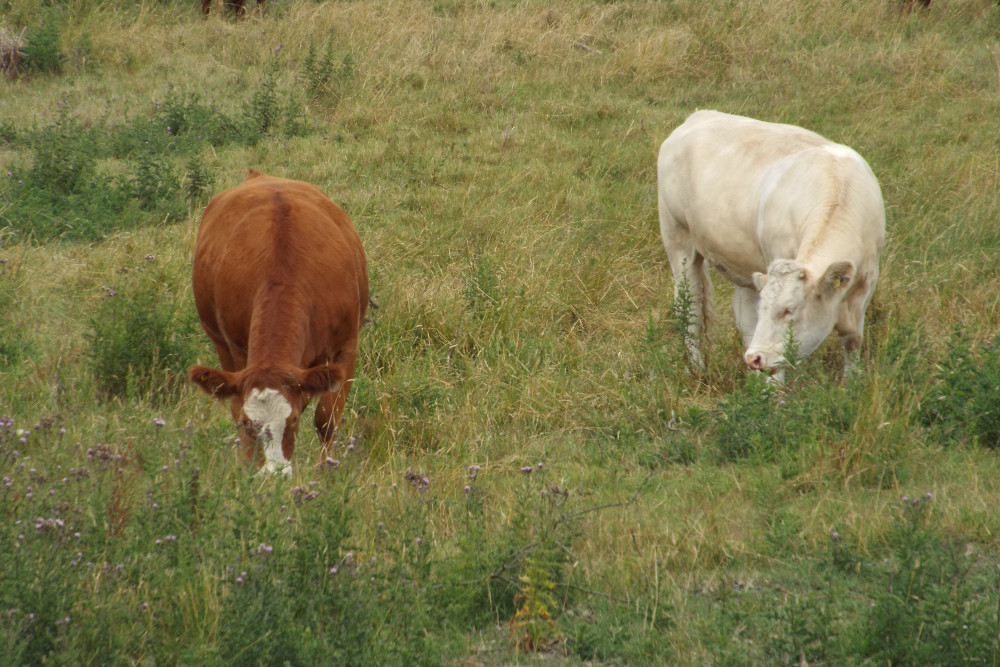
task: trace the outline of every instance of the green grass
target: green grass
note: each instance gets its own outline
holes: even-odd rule
[[[541,2],[273,1],[263,19],[203,19],[196,3],[0,0],[0,23],[37,40],[21,78],[0,83],[0,372],[0,651],[7,663],[356,664],[991,664],[998,661],[997,372],[998,133],[1000,7],[986,0],[957,0],[903,16],[894,2]],[[857,149],[874,168],[887,202],[888,239],[858,375],[842,378],[839,346],[831,339],[774,391],[746,374],[728,302],[732,289],[716,275],[717,314],[704,374],[690,377],[656,218],[655,157],[659,142],[695,108],[711,108],[806,126]],[[238,462],[230,412],[182,381],[187,363],[217,363],[197,324],[189,286],[191,253],[202,208],[211,194],[241,182],[248,167],[315,183],[349,211],[366,249],[377,310],[367,328],[335,464],[314,468],[320,443],[303,427],[292,480],[260,479]]]

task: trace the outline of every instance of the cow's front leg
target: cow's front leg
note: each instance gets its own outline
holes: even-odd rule
[[[758,315],[759,293],[753,287],[744,287],[736,285],[734,289],[733,308],[735,323],[741,334],[744,348],[749,347],[757,325]]]

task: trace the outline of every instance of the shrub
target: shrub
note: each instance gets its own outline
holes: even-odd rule
[[[14,323],[11,316],[16,311],[15,307],[20,299],[24,282],[20,272],[20,263],[7,256],[0,256],[0,367],[12,365],[16,363],[26,356],[29,349],[29,342],[22,328]]]
[[[133,181],[134,195],[141,210],[148,211],[160,211],[169,210],[172,204],[179,203],[177,180],[171,160],[150,152],[139,159]]]
[[[69,106],[64,102],[58,102],[57,117],[54,124],[33,132],[28,140],[32,153],[32,166],[28,174],[32,187],[53,191],[62,194],[78,193],[84,190],[92,177],[95,163],[100,156],[101,142],[96,132],[84,128],[76,118],[70,115]]]
[[[246,120],[246,130],[243,138],[247,143],[252,144],[258,141],[260,137],[268,133],[271,128],[276,125],[281,115],[276,79],[277,67],[277,61],[272,61],[272,65],[266,68],[258,86],[244,106],[244,116]]]
[[[101,302],[91,320],[87,354],[99,396],[106,399],[162,398],[173,394],[182,382],[185,369],[194,360],[193,338],[195,329],[193,316],[180,310],[164,284],[140,283],[119,290],[105,286]]]
[[[1000,447],[1000,403],[996,400],[1000,387],[1000,353],[995,338],[976,345],[958,324],[953,332],[948,349],[934,372],[933,384],[920,406],[919,412],[922,423],[931,427],[953,441],[963,441],[967,439],[993,449]]]
[[[983,571],[982,566],[964,546],[941,534],[931,522],[932,495],[915,498],[902,497],[899,512],[890,535],[891,556],[885,559],[879,575],[882,580],[858,632],[861,644],[859,653],[876,664],[994,664],[1000,657],[1000,644],[997,632],[1000,621],[997,612],[1000,596],[996,572]]]
[[[61,52],[60,19],[58,11],[54,8],[50,8],[42,14],[39,25],[27,31],[25,39],[26,43],[21,51],[22,55],[21,66],[27,73],[57,73],[62,70],[63,56]]]
[[[216,147],[238,140],[243,130],[239,123],[225,114],[220,107],[202,103],[198,94],[191,92],[186,95],[170,92],[156,110],[156,130],[161,138],[173,137],[181,139],[179,146],[189,150],[203,147],[206,143]]]
[[[214,176],[210,170],[206,168],[199,157],[195,156],[189,159],[185,167],[185,174],[183,182],[184,198],[192,205],[196,205],[203,201],[207,193],[212,190],[214,183]]]
[[[780,447],[788,435],[787,426],[776,415],[779,399],[775,385],[767,382],[764,374],[748,373],[737,390],[722,400],[716,417],[713,421],[713,431],[717,448],[722,460],[733,461],[760,453],[771,454]]]
[[[309,96],[313,98],[321,98],[335,104],[340,100],[347,84],[356,74],[353,56],[348,52],[337,63],[337,57],[333,45],[334,35],[330,33],[323,53],[320,57],[314,43],[310,41],[309,49],[303,62],[300,78],[305,84]]]

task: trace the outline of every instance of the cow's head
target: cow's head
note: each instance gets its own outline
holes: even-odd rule
[[[771,263],[766,273],[753,273],[754,284],[759,293],[758,318],[751,342],[744,356],[745,363],[753,370],[772,371],[786,361],[786,345],[790,326],[799,357],[808,356],[828,337],[836,322],[838,308],[854,276],[855,266],[851,261],[833,262],[822,275],[814,275],[802,265],[792,260],[782,259]]]
[[[312,397],[328,391],[337,391],[346,379],[342,365],[330,363],[303,370],[246,369],[242,371],[232,372],[201,366],[191,366],[188,378],[208,394],[218,398],[231,400],[233,416],[237,421],[245,452],[253,452],[258,444],[263,454],[262,468],[268,472],[278,471],[291,475],[291,459],[301,414]]]

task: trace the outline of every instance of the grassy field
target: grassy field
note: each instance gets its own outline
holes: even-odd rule
[[[27,40],[15,74],[0,81],[0,622],[0,664],[80,664],[997,664],[1000,660],[1000,386],[1000,260],[1000,7],[988,0],[941,0],[906,14],[891,0],[679,0],[668,2],[445,0],[271,1],[263,18],[202,17],[196,1],[0,0],[0,28]],[[745,372],[724,281],[716,275],[717,312],[705,374],[690,377],[656,218],[655,151],[671,129],[700,107],[805,126],[859,150],[879,177],[887,207],[887,243],[858,375],[842,378],[835,339],[793,370],[780,391]],[[334,462],[319,466],[316,433],[300,431],[293,479],[258,478],[238,461],[230,412],[183,380],[188,364],[217,362],[196,318],[189,286],[193,242],[203,206],[213,193],[241,182],[248,168],[315,183],[348,211],[365,245],[377,311],[361,337],[361,358]]]

